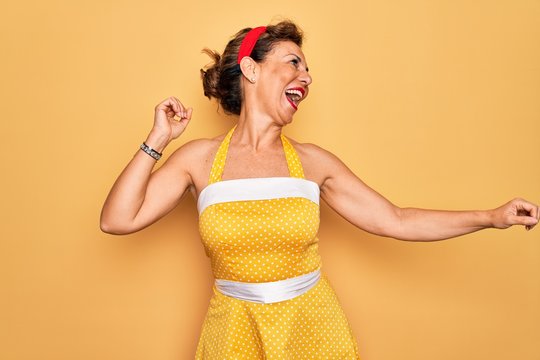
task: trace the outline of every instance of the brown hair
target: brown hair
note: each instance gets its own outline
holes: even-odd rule
[[[242,98],[241,84],[240,80],[241,71],[237,61],[238,52],[242,41],[251,28],[245,28],[238,32],[228,43],[222,55],[207,48],[203,49],[203,52],[210,56],[213,62],[205,69],[200,69],[203,85],[204,95],[211,99],[212,97],[217,99],[226,113],[239,115],[243,99]],[[259,38],[250,56],[257,62],[262,62],[275,44],[281,41],[291,41],[300,47],[302,46],[303,36],[303,32],[297,25],[290,21],[286,20],[274,25],[268,25],[266,31]]]

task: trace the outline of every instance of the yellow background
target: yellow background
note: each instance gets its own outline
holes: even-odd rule
[[[503,1],[429,0],[393,1],[198,1],[50,1],[5,4],[0,15],[1,59],[1,145],[3,158],[0,245],[0,359],[167,360],[192,358],[210,295],[212,275],[198,235],[195,202],[188,194],[179,207],[152,227],[130,236],[116,237],[99,232],[99,210],[113,181],[150,130],[154,105],[172,94],[196,110],[187,132],[166,150],[166,154],[190,139],[219,135],[232,125],[203,95],[198,70],[210,60],[200,52],[207,46],[221,51],[231,35],[243,27],[263,25],[286,16],[298,22],[306,32],[305,53],[314,79],[310,93],[286,134],[299,141],[316,143],[338,155],[367,183],[400,206],[454,209],[493,208],[517,195],[540,203],[540,2],[536,0]],[[536,360],[540,359],[540,229],[487,230],[457,239],[431,243],[404,242],[371,236],[355,228],[323,205],[320,235],[323,263],[350,320],[364,360]]]

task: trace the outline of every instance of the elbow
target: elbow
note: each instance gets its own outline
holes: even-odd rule
[[[102,220],[100,222],[100,230],[105,233],[115,235],[120,235],[122,234],[117,227],[114,226],[109,223],[106,222]]]
[[[118,233],[110,224],[104,222],[100,222],[100,230],[105,233],[115,235],[119,234]]]
[[[417,210],[413,208],[408,208],[394,207],[395,220],[395,224],[393,233],[389,236],[397,240],[406,241],[411,241],[413,242],[422,241],[424,240],[418,237],[417,226],[411,223],[411,216],[414,216]]]
[[[102,217],[100,220],[100,230],[105,233],[113,235],[125,235],[135,232],[132,230],[127,226],[123,226],[120,224],[114,222],[108,221]]]
[[[376,229],[378,235],[381,236],[396,239],[394,240],[410,241],[410,235],[406,229],[406,225],[404,219],[404,209],[396,206],[393,206],[391,210],[385,218],[386,221],[380,225],[380,227]]]

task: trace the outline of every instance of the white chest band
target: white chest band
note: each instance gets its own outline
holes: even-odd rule
[[[225,295],[238,299],[248,301],[259,303],[273,303],[288,300],[294,298],[303,294],[316,285],[321,275],[320,269],[313,272],[296,277],[278,281],[259,283],[251,283],[232,281],[220,279],[216,279],[215,284],[218,291]]]

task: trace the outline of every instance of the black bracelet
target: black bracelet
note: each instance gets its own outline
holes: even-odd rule
[[[161,158],[162,154],[163,153],[160,153],[150,147],[143,142],[140,148],[142,151],[149,155],[156,160],[158,160]]]

